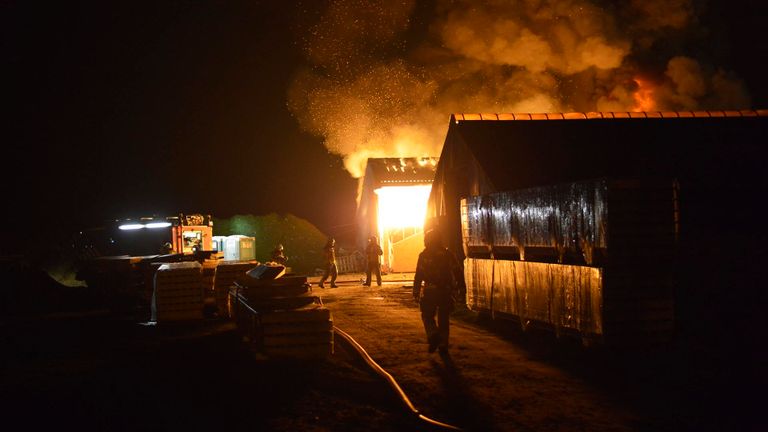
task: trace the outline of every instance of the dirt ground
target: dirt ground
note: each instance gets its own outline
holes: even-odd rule
[[[0,413],[6,425],[21,425],[30,430],[57,428],[88,430],[159,430],[386,431],[425,430],[387,385],[337,339],[334,355],[323,361],[266,361],[253,353],[230,321],[213,319],[192,324],[143,325],[93,307],[24,314],[5,314],[0,322],[0,344],[3,354],[0,399]],[[694,343],[677,343],[672,346],[619,351],[598,347],[584,348],[579,339],[557,338],[547,331],[523,331],[512,320],[490,320],[470,311],[457,309],[452,319],[450,356],[429,355],[418,311],[411,297],[408,275],[387,275],[383,287],[362,287],[359,274],[340,277],[339,288],[312,289],[332,312],[335,325],[357,340],[376,362],[392,374],[417,409],[426,416],[470,431],[731,431],[768,430],[765,418],[758,414],[763,397],[751,392],[763,387],[765,374],[754,375],[748,361],[723,361],[722,350],[704,350]]]

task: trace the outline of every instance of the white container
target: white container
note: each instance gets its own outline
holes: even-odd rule
[[[212,239],[212,247],[214,251],[219,252],[225,252],[226,248],[226,241],[227,237],[225,236],[213,236]]]
[[[255,238],[241,235],[232,235],[227,237],[224,253],[224,260],[240,261],[255,260]]]

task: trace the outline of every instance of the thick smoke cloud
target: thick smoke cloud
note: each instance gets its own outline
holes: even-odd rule
[[[707,33],[697,16],[698,11],[692,0],[634,0],[627,2],[572,0],[493,0],[489,1],[441,0],[427,6],[411,0],[397,1],[333,0],[307,32],[303,41],[308,66],[296,74],[288,96],[289,107],[306,129],[324,137],[328,150],[344,156],[346,169],[354,176],[361,176],[367,157],[438,156],[449,115],[454,112],[530,112],[746,109],[750,103],[742,83],[727,72],[689,55],[687,45],[700,44]]]
[[[441,38],[447,47],[457,54],[479,60],[486,64],[524,67],[531,72],[540,73],[548,70],[562,74],[574,74],[590,68],[611,69],[619,67],[629,48],[629,44],[621,40],[606,41],[606,35],[613,33],[612,20],[598,9],[582,1],[554,1],[549,4],[529,1],[519,3],[519,8],[509,8],[509,2],[498,2],[499,6],[487,3],[483,9],[455,9],[448,13],[447,18],[439,24]]]

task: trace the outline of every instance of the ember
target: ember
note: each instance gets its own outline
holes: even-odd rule
[[[293,76],[288,106],[306,130],[323,138],[328,150],[343,157],[345,166],[353,177],[362,177],[366,159],[440,154],[447,114],[458,109],[466,113],[501,112],[624,112],[738,110],[750,107],[749,96],[741,80],[723,66],[706,61],[713,56],[690,57],[685,47],[700,45],[703,8],[690,1],[647,0],[627,2],[623,7],[606,7],[610,3],[579,0],[558,1],[480,2],[468,0],[428,2],[441,6],[423,7],[413,0],[381,3],[333,1],[305,32],[304,46],[309,66]]]

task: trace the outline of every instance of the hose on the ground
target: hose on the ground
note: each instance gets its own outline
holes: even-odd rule
[[[360,344],[344,331],[334,325],[334,333],[338,335],[354,349],[372,370],[373,370],[386,381],[396,394],[405,407],[420,421],[425,423],[435,429],[460,431],[461,429],[455,426],[437,421],[429,418],[419,413],[405,393],[392,376],[372,359]]]

